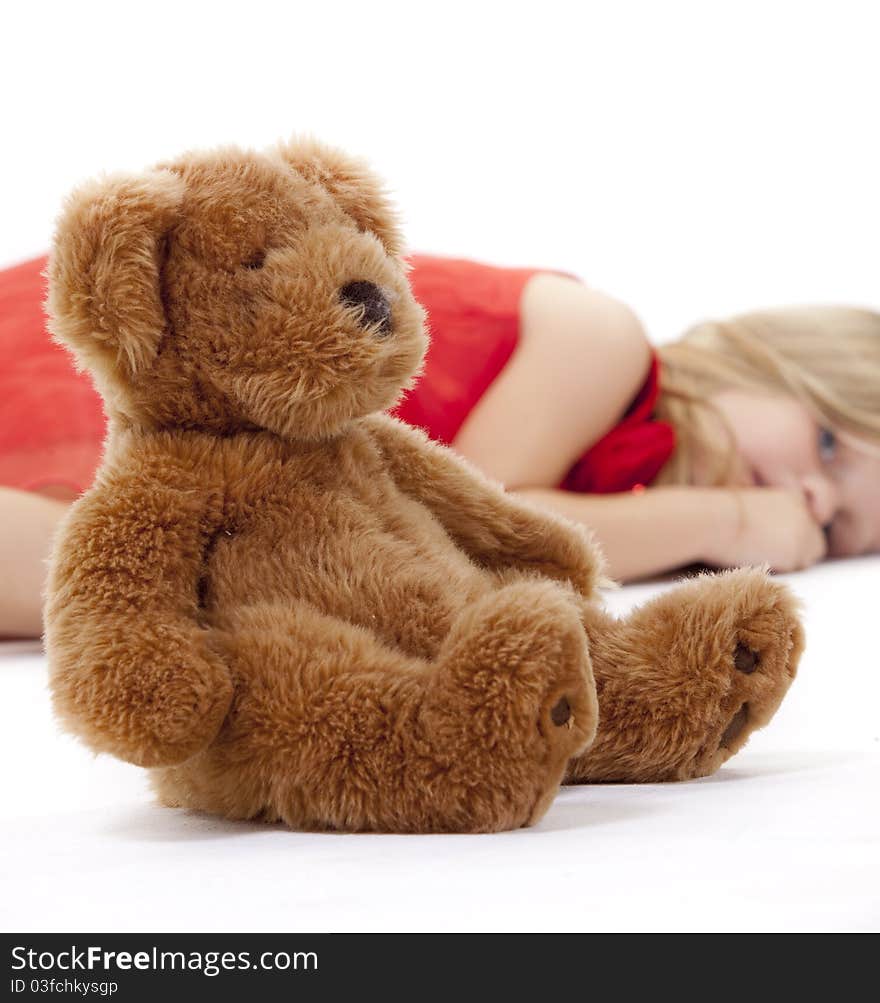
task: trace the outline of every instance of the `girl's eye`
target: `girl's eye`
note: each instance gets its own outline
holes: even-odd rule
[[[820,427],[818,434],[818,445],[820,458],[824,462],[829,462],[835,458],[837,447],[837,441],[835,433],[830,429],[826,427]]]

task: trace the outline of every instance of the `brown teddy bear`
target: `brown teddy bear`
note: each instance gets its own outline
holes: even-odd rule
[[[493,831],[534,823],[545,812],[562,781],[658,781],[710,774],[773,714],[793,677],[803,643],[795,603],[785,587],[752,570],[695,579],[618,621],[596,603],[602,562],[586,531],[517,500],[425,435],[384,414],[417,373],[427,345],[422,312],[408,288],[400,233],[381,186],[361,163],[309,140],[257,154],[232,148],[186,156],[140,175],[105,178],[75,192],[59,222],[50,265],[52,331],[94,377],[111,422],[103,463],[94,486],[75,504],[56,541],[45,608],[54,705],[68,726],[93,748],[151,768],[162,801],[237,818],[281,819],[293,827],[399,831]]]

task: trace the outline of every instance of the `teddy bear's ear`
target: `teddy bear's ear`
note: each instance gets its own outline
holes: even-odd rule
[[[70,196],[58,221],[48,269],[49,291],[47,306],[53,336],[72,350],[81,366],[100,374],[134,376],[152,361],[166,325],[159,276],[168,232],[178,218],[184,192],[183,181],[170,171],[160,170],[135,176],[113,176],[86,184]]]
[[[280,146],[281,155],[286,162],[309,181],[318,182],[329,192],[339,205],[362,229],[374,233],[391,255],[400,255],[403,250],[403,239],[398,218],[384,185],[365,162],[311,138],[296,138]]]

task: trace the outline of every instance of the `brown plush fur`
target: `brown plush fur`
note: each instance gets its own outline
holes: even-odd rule
[[[700,576],[652,600],[623,621],[613,619],[593,602],[583,606],[601,713],[597,739],[587,753],[569,763],[567,782],[609,781],[646,782],[687,779],[711,774],[745,744],[750,733],[770,721],[792,681],[805,643],[796,601],[787,588],[754,568]]]
[[[260,154],[231,149],[189,156],[135,177],[109,177],[74,193],[60,221],[49,269],[52,330],[92,374],[105,400],[111,430],[98,480],[69,515],[56,543],[45,610],[54,704],[68,727],[95,748],[151,768],[163,801],[235,817],[281,819],[295,827],[413,831],[491,831],[533,823],[546,811],[567,768],[571,780],[659,780],[701,775],[714,769],[772,714],[792,678],[803,641],[788,592],[756,571],[701,579],[663,597],[625,621],[613,621],[595,603],[602,562],[586,531],[516,500],[419,432],[383,414],[417,373],[426,348],[423,312],[412,299],[401,258],[402,239],[380,185],[360,162],[307,140]],[[354,282],[378,286],[391,308],[388,329],[340,293]],[[597,685],[603,716],[597,738]]]

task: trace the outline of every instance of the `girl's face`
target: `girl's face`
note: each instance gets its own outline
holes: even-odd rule
[[[727,420],[735,437],[741,462],[740,481],[744,484],[763,485],[802,491],[814,518],[826,530],[829,556],[846,556],[880,551],[880,455],[862,450],[831,428],[821,426],[801,402],[790,396],[768,395],[733,389],[718,394],[712,399]]]

